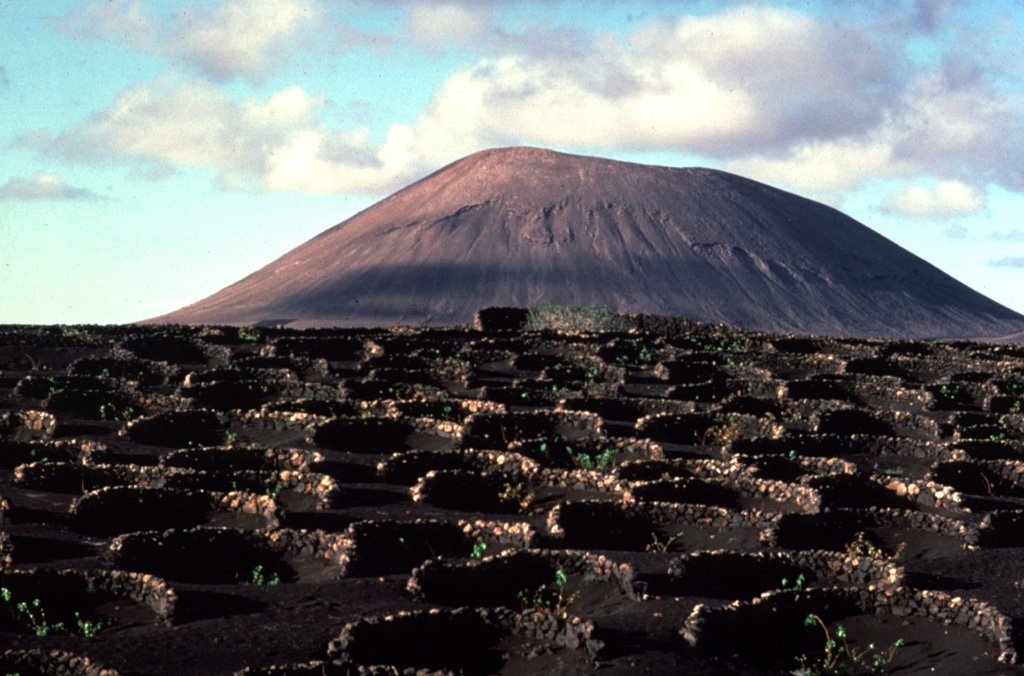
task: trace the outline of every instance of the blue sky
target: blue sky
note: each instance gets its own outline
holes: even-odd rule
[[[0,0],[0,305],[0,323],[121,323],[166,313],[215,292],[413,180],[478,149],[521,144],[671,166],[706,166],[731,171],[831,204],[1001,303],[1024,313],[1024,17],[1024,3],[1014,0],[965,3],[948,0],[864,0],[860,2],[595,1],[587,2],[475,0],[148,0],[60,1]]]

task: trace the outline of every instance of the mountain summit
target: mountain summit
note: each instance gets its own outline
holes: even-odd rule
[[[283,323],[293,327],[332,326],[449,325],[470,323],[476,310],[489,306],[530,306],[546,302],[606,306],[619,312],[661,314],[775,332],[910,338],[973,338],[1001,336],[1024,330],[1024,317],[990,300],[837,210],[748,179],[716,170],[650,166],[523,147],[481,151],[444,167],[324,232],[247,277],[201,301],[147,323],[236,324]]]

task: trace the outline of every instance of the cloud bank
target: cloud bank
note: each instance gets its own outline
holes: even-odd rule
[[[958,181],[943,181],[931,189],[920,186],[912,186],[901,192],[889,196],[882,204],[882,210],[887,213],[914,218],[946,218],[973,215],[983,210],[987,203],[985,195],[977,188]]]
[[[304,28],[312,25],[321,15],[320,5],[314,0],[229,0],[216,7],[198,6],[183,10],[170,19],[158,19],[147,13],[141,0],[112,0],[108,2],[93,2],[69,14],[63,22],[63,29],[72,35],[89,38],[121,38],[145,50],[176,60],[182,60],[218,82],[238,77],[257,78],[265,76],[272,68],[280,67],[293,39]]]
[[[939,184],[891,195],[882,207],[890,213],[921,218],[944,218],[976,213],[986,205],[978,185],[989,183],[1024,191],[1024,114],[1019,93],[969,59],[954,55],[923,65],[907,60],[905,39],[874,24],[828,19],[785,8],[741,4],[710,15],[653,19],[622,35],[588,33],[552,45],[543,32],[510,35],[489,44],[499,3],[395,2],[406,7],[405,40],[426,50],[478,40],[484,53],[470,65],[452,71],[416,119],[395,121],[372,134],[368,126],[340,127],[327,123],[331,101],[296,86],[269,95],[238,100],[205,80],[164,79],[135,85],[76,129],[25,136],[22,143],[67,157],[110,158],[217,170],[222,186],[232,189],[380,194],[468,153],[492,145],[527,144],[582,151],[676,151],[707,157],[723,168],[822,198],[883,178]],[[86,5],[66,20],[67,31],[119,37],[191,65],[215,83],[234,77],[259,78],[288,53],[301,31],[327,16],[316,0],[232,0],[166,20],[148,16],[139,0]],[[956,7],[946,0],[917,0],[893,31],[937,32]]]
[[[150,84],[140,84],[122,93],[111,107],[92,116],[83,126],[64,134],[36,134],[20,142],[69,159],[84,161],[113,158],[132,160],[146,165],[218,170],[221,183],[226,189],[322,192],[372,192],[387,188],[388,177],[401,172],[401,168],[389,163],[387,154],[367,143],[367,129],[327,130],[316,115],[325,102],[297,87],[282,90],[264,100],[246,99],[237,104],[217,88],[200,79],[174,83],[168,80]]]

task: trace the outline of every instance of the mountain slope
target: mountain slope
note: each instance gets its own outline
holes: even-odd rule
[[[507,148],[480,152],[451,164],[321,234],[244,279],[199,302],[150,322],[251,324],[276,321],[294,326],[437,325],[470,323],[476,309],[496,305],[530,306],[543,302],[607,306],[616,311],[672,315],[760,330],[854,336],[953,338],[1000,336],[1024,330],[1024,317],[979,294],[861,224],[831,208],[738,176],[714,170],[655,167],[529,148]]]

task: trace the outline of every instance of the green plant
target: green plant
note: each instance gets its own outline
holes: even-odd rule
[[[880,673],[892,662],[898,649],[906,643],[902,638],[897,639],[886,649],[879,650],[874,643],[869,643],[866,648],[858,649],[850,647],[847,631],[842,625],[837,625],[834,638],[824,621],[819,615],[812,613],[805,617],[804,626],[819,626],[824,634],[824,643],[821,656],[813,658],[803,655],[795,658],[801,667],[793,673],[802,676],[816,676],[824,674],[835,674],[864,672],[872,674]]]
[[[281,583],[281,579],[278,573],[274,573],[269,575],[264,572],[264,565],[258,564],[252,569],[249,584],[260,586],[274,586]]]
[[[859,531],[855,536],[853,541],[847,545],[846,550],[847,553],[854,556],[864,556],[884,560],[896,560],[901,556],[906,546],[906,542],[901,542],[892,554],[868,540],[867,535],[864,531]]]
[[[470,555],[471,558],[481,559],[483,556],[487,548],[487,544],[483,542],[479,542],[474,544]]]
[[[682,536],[682,532],[673,536],[667,537],[664,541],[660,540],[657,534],[652,532],[652,542],[646,545],[645,550],[652,553],[664,553],[668,551],[672,544]]]
[[[10,609],[11,614],[15,621],[31,631],[37,636],[43,637],[57,632],[69,632],[63,622],[50,622],[47,618],[45,610],[40,599],[36,598],[31,601],[15,601],[10,588],[2,587],[0,591],[0,598]],[[74,612],[77,632],[88,638],[92,638],[103,629],[104,624],[102,620],[92,620],[84,619],[79,612]]]
[[[525,590],[519,592],[517,596],[521,600],[523,613],[542,610],[546,610],[551,612],[562,619],[566,619],[568,615],[568,609],[579,597],[578,591],[566,596],[565,589],[568,579],[564,570],[559,568],[555,572],[555,580],[550,584],[542,584],[532,592]]]
[[[79,633],[87,638],[92,638],[103,628],[104,624],[102,620],[87,620],[82,618],[78,612],[75,612],[76,625]]]
[[[798,594],[804,590],[804,586],[806,581],[806,577],[804,573],[799,573],[790,585],[788,578],[782,578],[781,583],[782,589],[788,591]]]
[[[244,326],[237,329],[237,335],[242,340],[252,342],[259,341],[262,337],[262,332],[258,328],[250,326]]]
[[[12,617],[23,626],[31,630],[38,636],[46,636],[54,632],[62,632],[67,630],[62,622],[51,623],[47,620],[45,611],[41,604],[41,600],[37,598],[30,602],[23,601],[17,602],[13,600],[13,595],[9,588],[0,588],[0,597],[11,609]]]
[[[269,497],[276,500],[284,488],[283,484],[278,482],[273,486],[268,486],[265,491],[265,494]]]
[[[641,345],[637,340],[631,340],[625,343],[626,352],[615,357],[614,362],[621,364],[650,364],[656,360],[655,355],[647,345]]]
[[[76,339],[92,339],[92,334],[85,330],[64,325],[57,325],[61,333],[62,337]]]
[[[135,408],[129,405],[122,408],[113,403],[100,404],[99,411],[100,419],[105,420],[129,420],[135,416]]]
[[[518,482],[519,483],[506,482],[499,493],[498,498],[505,502],[512,502],[518,504],[521,513],[527,513],[535,498],[533,493],[524,487],[524,483]]]
[[[616,465],[616,456],[623,452],[622,450],[614,447],[610,447],[597,453],[591,454],[583,450],[574,451],[572,447],[567,446],[566,450],[575,466],[584,469],[607,469]]]
[[[938,389],[938,394],[941,399],[947,401],[958,401],[964,396],[965,391],[962,385],[958,383],[954,383],[952,384],[943,384]]]

